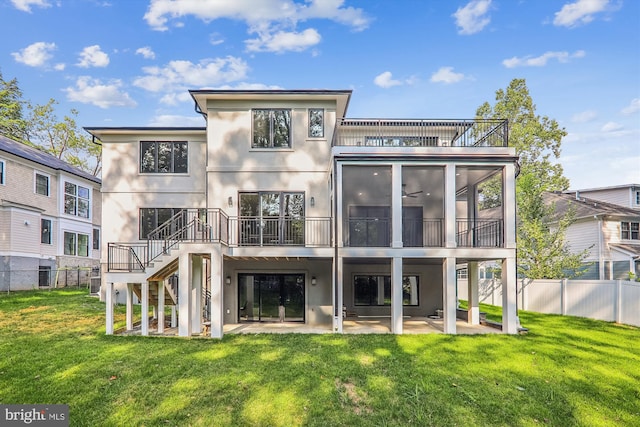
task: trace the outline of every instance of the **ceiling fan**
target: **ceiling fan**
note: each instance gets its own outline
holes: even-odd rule
[[[402,184],[403,189],[402,190],[402,198],[417,198],[417,194],[423,193],[423,191],[422,190],[413,192],[407,192],[405,188],[406,186],[406,184]]]

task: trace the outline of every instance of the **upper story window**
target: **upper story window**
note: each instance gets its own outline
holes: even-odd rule
[[[640,240],[640,222],[621,222],[621,240]]]
[[[324,109],[309,109],[309,128],[308,137],[324,138]]]
[[[89,189],[69,182],[65,182],[64,187],[65,194],[64,195],[64,211],[66,214],[73,215],[85,218],[89,218],[90,193]]]
[[[187,142],[183,141],[141,141],[140,146],[140,173],[188,173],[188,155]]]
[[[5,185],[6,174],[5,169],[5,162],[2,160],[0,160],[0,185]]]
[[[41,174],[37,172],[35,174],[35,193],[47,196],[51,195],[50,194],[50,183],[49,176]]]
[[[638,191],[635,191],[635,198],[634,196],[635,205],[640,206],[640,190],[636,190]]]
[[[285,109],[255,109],[252,111],[253,117],[252,143],[251,148],[291,148],[291,110]]]
[[[187,212],[183,209],[175,208],[141,208],[139,211],[139,238],[142,240],[147,238],[150,232],[166,222],[179,212]]]

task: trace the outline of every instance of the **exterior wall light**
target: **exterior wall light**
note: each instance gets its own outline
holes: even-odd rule
[[[233,207],[233,200],[231,196],[229,196],[228,199],[228,205],[229,207]]]
[[[312,196],[310,200],[310,206],[313,207],[315,206],[315,198]]]
[[[229,276],[227,276],[225,280],[225,283],[228,285],[232,284],[231,283],[231,277]]]
[[[312,276],[311,281],[311,285],[315,286],[317,283],[316,277],[314,276]]]

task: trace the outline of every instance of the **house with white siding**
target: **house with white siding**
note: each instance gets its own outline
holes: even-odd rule
[[[613,193],[617,192],[624,195],[617,199],[626,205],[621,205],[593,198],[584,197],[585,192],[545,193],[545,203],[554,205],[559,216],[571,210],[575,216],[575,222],[566,230],[566,240],[573,253],[578,253],[588,249],[588,255],[584,261],[586,269],[579,279],[613,280],[618,279],[628,279],[630,272],[637,276],[640,272],[640,210],[629,206],[630,198],[630,189],[635,186],[615,187]],[[604,198],[605,190],[598,195]]]
[[[100,190],[101,180],[53,156],[0,135],[0,290],[16,290],[55,286],[60,278],[59,272],[68,269],[83,270],[88,278],[91,268],[99,268],[100,252],[100,227],[102,211]]]
[[[566,193],[595,200],[603,201],[634,209],[640,209],[640,184],[627,184],[625,185],[612,186],[593,188],[570,191],[564,192]]]
[[[515,183],[517,156],[509,145],[507,120],[346,118],[351,90],[191,90],[191,95],[204,127],[85,127],[103,147],[102,195],[102,293],[106,303],[107,334],[114,333],[114,301],[126,303],[126,332],[146,335],[173,330],[178,336],[205,335],[218,339],[232,327],[240,330],[245,325],[300,324],[321,331],[342,333],[348,319],[379,319],[389,333],[402,334],[408,322],[441,313],[444,333],[457,333],[456,265],[470,265],[472,269],[485,260],[499,260],[502,267],[503,333],[517,333],[516,299]],[[488,218],[481,214],[478,189],[484,182],[497,179],[500,183],[502,205]],[[473,326],[479,323],[478,282],[469,280],[470,304],[464,320]],[[133,323],[133,305],[139,298],[143,315],[139,326]],[[172,320],[164,319],[169,306]]]

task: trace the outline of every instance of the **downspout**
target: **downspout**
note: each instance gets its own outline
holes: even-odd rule
[[[598,228],[598,262],[599,268],[598,266],[599,271],[598,272],[599,280],[605,280],[604,275],[605,268],[604,267],[604,262],[603,249],[602,247],[604,242],[603,231],[603,220],[601,216],[595,215],[594,214],[594,218],[599,222],[597,224]]]

